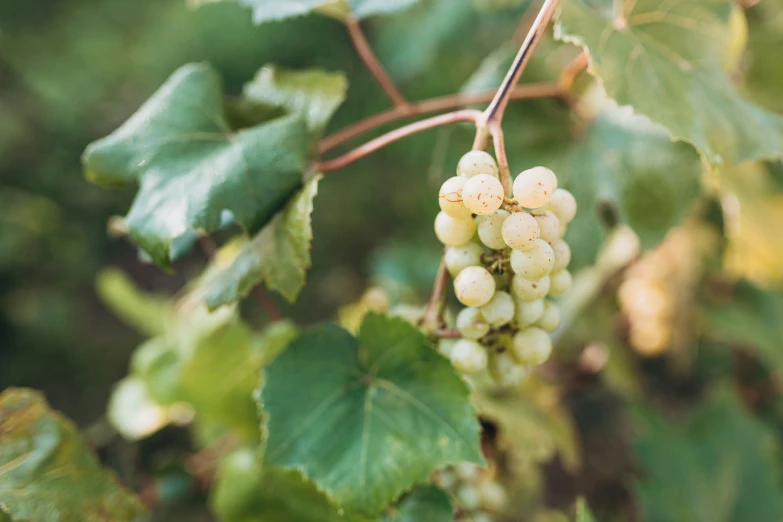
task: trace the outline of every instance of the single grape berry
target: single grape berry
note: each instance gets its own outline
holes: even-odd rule
[[[551,244],[551,245],[554,252],[555,262],[551,272],[559,272],[567,268],[571,260],[571,251],[569,245],[564,240],[560,239]]]
[[[456,327],[464,338],[476,340],[482,337],[488,333],[490,326],[489,322],[482,315],[481,311],[477,308],[467,307],[460,311],[456,319]]]
[[[476,232],[476,224],[473,218],[455,218],[442,211],[436,216],[434,227],[437,238],[445,245],[450,246],[462,246],[469,242],[473,237]]]
[[[538,223],[540,228],[540,238],[550,244],[561,238],[561,225],[558,219],[554,213],[550,211],[536,211],[533,215]]]
[[[535,280],[548,275],[552,270],[555,264],[555,253],[549,243],[542,239],[538,239],[533,247],[525,251],[513,250],[510,257],[510,264],[515,273],[520,275],[527,279]]]
[[[476,481],[479,477],[481,473],[481,469],[478,465],[468,462],[462,462],[454,465],[454,470],[460,480],[467,482],[472,482]]]
[[[545,209],[553,212],[558,218],[562,224],[566,225],[574,219],[577,211],[577,203],[573,195],[568,191],[561,188],[556,189],[549,202],[546,204]]]
[[[495,250],[501,250],[506,248],[507,246],[503,238],[502,232],[503,224],[510,215],[508,211],[501,209],[490,215],[482,216],[478,217],[478,234],[479,238],[484,245]]]
[[[550,277],[546,276],[537,280],[529,280],[519,275],[515,275],[512,280],[512,289],[515,295],[522,301],[533,301],[544,298],[550,292]]]
[[[481,246],[476,243],[470,242],[464,245],[448,247],[445,252],[444,257],[447,270],[452,277],[456,277],[463,269],[472,266],[477,266],[481,264],[481,257],[484,252]]]
[[[488,153],[484,151],[477,150],[469,152],[462,156],[458,164],[457,170],[457,174],[469,178],[481,174],[489,175],[494,177],[498,177],[498,167],[494,158]]]
[[[467,179],[459,176],[455,176],[446,180],[441,187],[439,194],[439,204],[442,211],[454,218],[470,218],[472,213],[465,205],[462,198],[462,191]]]
[[[535,218],[529,214],[524,212],[516,212],[507,217],[503,224],[502,231],[503,238],[506,244],[513,249],[523,251],[532,248],[539,237],[540,231],[539,225]]]
[[[493,480],[485,480],[479,486],[479,490],[481,498],[481,505],[484,509],[497,512],[501,511],[506,507],[508,499],[505,488],[500,484]]]
[[[486,321],[492,326],[498,327],[507,324],[514,318],[515,308],[515,304],[511,295],[504,291],[496,291],[491,300],[480,308],[481,314]]]
[[[456,345],[457,340],[445,338],[441,338],[438,342],[437,349],[438,353],[449,359],[454,346]]]
[[[562,271],[552,274],[549,295],[553,297],[558,297],[563,295],[571,288],[572,282],[572,274],[567,270],[562,270]]]
[[[512,350],[517,360],[522,364],[532,366],[536,366],[542,364],[548,360],[552,351],[552,342],[550,336],[542,329],[535,327],[530,327],[516,333],[512,340]]]
[[[502,386],[517,386],[526,379],[529,374],[529,370],[524,366],[518,363],[509,352],[505,351],[500,353],[495,353],[490,357],[489,366],[489,372],[496,382]]]
[[[557,178],[552,171],[544,167],[536,167],[522,172],[518,175],[513,184],[513,194],[518,203],[524,207],[533,209],[538,208],[546,204],[554,193],[557,188]]]
[[[479,491],[475,486],[469,485],[464,485],[456,492],[456,496],[461,508],[467,511],[471,511],[475,510],[480,506],[481,498]]]
[[[497,178],[486,174],[479,174],[468,179],[465,183],[462,190],[462,198],[465,206],[473,213],[480,215],[487,215],[492,214],[499,209],[503,202],[504,196],[504,190],[502,185]]]
[[[525,327],[532,325],[541,319],[545,311],[545,306],[543,298],[530,301],[524,301],[518,300],[516,304],[515,317],[514,319],[518,326]]]
[[[461,373],[470,374],[479,372],[487,368],[488,358],[486,351],[480,344],[473,340],[467,339],[461,339],[453,346],[450,356],[450,360],[455,369]]]
[[[466,306],[473,307],[479,307],[489,302],[492,298],[495,292],[496,285],[492,274],[483,267],[473,266],[462,270],[454,280],[454,287],[456,295],[459,301]]]
[[[544,308],[543,315],[536,321],[535,325],[544,330],[550,333],[555,331],[558,327],[560,323],[560,310],[558,305],[550,301],[546,301]]]

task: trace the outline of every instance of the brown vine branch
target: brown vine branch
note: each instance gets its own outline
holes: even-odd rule
[[[367,68],[392,102],[397,107],[405,108],[408,104],[406,99],[398,89],[380,62],[366,38],[358,20],[352,16],[348,16],[344,22],[347,28],[353,44],[362,60]]]
[[[331,160],[315,162],[314,166],[317,171],[324,173],[340,169],[390,144],[422,131],[458,122],[476,122],[483,114],[477,110],[460,110],[436,116],[404,126],[385,134],[358,147],[343,155]]]
[[[443,322],[442,318],[449,278],[449,274],[445,262],[445,251],[439,265],[438,271],[429,302],[421,321],[422,326],[431,331],[437,331],[443,328]]]

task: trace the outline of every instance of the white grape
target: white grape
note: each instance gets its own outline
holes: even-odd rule
[[[484,252],[480,245],[471,242],[464,245],[448,247],[445,252],[444,258],[446,267],[449,273],[452,277],[456,277],[462,270],[470,266],[476,266],[481,264],[481,257]]]
[[[473,486],[467,485],[460,488],[456,493],[457,498],[462,509],[468,511],[472,511],[478,508],[481,502],[481,497],[478,489]]]
[[[507,217],[502,226],[502,235],[506,244],[513,249],[522,251],[527,250],[533,247],[540,234],[539,225],[535,218],[529,214],[524,212],[516,212]]]
[[[542,329],[535,327],[530,327],[516,333],[512,340],[512,349],[515,356],[520,363],[531,366],[536,366],[542,364],[548,360],[552,351],[552,342],[550,337],[547,332]]]
[[[569,191],[559,188],[555,190],[555,191],[550,200],[545,206],[546,210],[552,211],[564,225],[570,223],[575,217],[577,210],[577,203],[573,195]]]
[[[529,374],[528,369],[520,364],[508,352],[494,353],[489,362],[489,369],[490,373],[497,383],[503,386],[517,386],[526,379]]]
[[[572,284],[572,274],[567,270],[562,270],[562,271],[555,273],[551,276],[551,283],[549,291],[549,295],[553,297],[558,297],[564,295],[570,288]]]
[[[473,237],[476,231],[476,222],[471,218],[455,218],[442,211],[436,216],[434,227],[437,238],[445,245],[450,246],[460,246],[469,242]]]
[[[515,304],[513,298],[506,291],[496,291],[491,300],[480,308],[481,314],[491,326],[501,326],[507,324],[514,318],[515,308]]]
[[[513,191],[514,197],[521,206],[528,208],[539,208],[547,203],[557,188],[557,177],[552,171],[544,167],[536,167],[524,171],[518,175],[513,184]]]
[[[540,227],[540,238],[551,244],[561,238],[561,225],[556,215],[550,211],[546,211],[542,212],[538,211],[533,214]]]
[[[571,260],[571,251],[569,245],[564,240],[560,239],[551,244],[554,253],[555,261],[552,271],[555,272],[559,272],[567,268]]]
[[[489,330],[490,326],[489,322],[483,316],[480,310],[476,308],[468,307],[461,310],[457,316],[456,321],[456,327],[464,338],[476,340],[486,335]]]
[[[439,193],[439,204],[442,211],[455,218],[467,218],[471,217],[471,211],[463,204],[462,191],[467,179],[459,176],[455,176],[446,180],[441,187]]]
[[[510,263],[512,268],[515,273],[521,275],[527,279],[539,279],[549,274],[552,270],[555,264],[555,254],[552,247],[544,239],[537,239],[533,248],[523,251],[513,250],[510,257]]]
[[[503,202],[505,194],[501,182],[495,177],[485,174],[479,174],[468,179],[465,183],[462,190],[462,198],[465,206],[473,213],[480,215],[487,215],[492,214],[499,209]]]
[[[468,374],[477,373],[487,368],[488,358],[486,351],[480,344],[473,340],[467,339],[460,339],[453,347],[450,354],[450,359],[452,364],[457,371]]]
[[[454,488],[457,484],[458,480],[456,473],[452,470],[447,469],[443,469],[436,472],[436,481],[437,485],[444,489],[450,489]]]
[[[544,299],[537,299],[532,301],[518,301],[516,305],[515,322],[521,327],[526,327],[531,325],[540,320],[545,311]]]
[[[529,280],[519,275],[515,275],[512,280],[512,289],[515,295],[522,301],[532,301],[541,299],[549,293],[550,289],[550,277],[546,276],[537,280]]]
[[[497,210],[494,214],[478,217],[478,234],[479,238],[484,245],[495,250],[501,250],[507,247],[502,234],[503,225],[510,213],[505,210]]]
[[[543,314],[534,325],[548,332],[554,332],[558,327],[560,323],[560,309],[558,305],[548,300],[545,305]]]
[[[495,281],[491,273],[484,268],[479,266],[473,266],[462,270],[454,280],[454,287],[456,295],[459,301],[466,306],[473,307],[478,307],[482,306],[491,300],[495,292],[496,286]]]
[[[470,515],[470,522],[496,522],[494,517],[488,513],[482,512],[475,512]]]
[[[489,175],[494,177],[498,177],[498,167],[494,158],[488,152],[477,150],[473,150],[463,155],[458,164],[457,171],[458,175],[468,178],[481,174]]]
[[[445,357],[449,358],[457,341],[455,339],[441,338],[438,342],[437,349],[438,353],[439,353]]]
[[[454,470],[459,478],[463,481],[467,482],[471,482],[476,480],[479,476],[481,472],[481,468],[477,465],[469,462],[462,462],[454,465]]]
[[[504,509],[508,501],[508,497],[505,489],[502,485],[495,481],[488,480],[483,482],[479,485],[479,489],[481,500],[481,504],[482,508],[492,511],[498,512]]]

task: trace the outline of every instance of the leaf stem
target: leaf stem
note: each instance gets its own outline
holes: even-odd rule
[[[358,147],[343,155],[331,160],[317,162],[313,165],[317,171],[324,173],[340,169],[390,144],[422,131],[458,122],[476,122],[483,114],[477,110],[460,110],[436,116],[407,125],[387,133]]]
[[[404,108],[408,106],[407,100],[398,89],[380,62],[367,40],[358,20],[354,17],[350,15],[344,21],[353,44],[364,64],[392,102],[398,108]]]

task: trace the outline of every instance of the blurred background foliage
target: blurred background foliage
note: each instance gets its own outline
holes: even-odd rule
[[[783,166],[759,162],[725,166],[718,176],[708,171],[689,144],[670,145],[668,136],[608,110],[589,122],[558,99],[514,102],[505,125],[512,172],[540,164],[552,167],[580,201],[580,215],[569,235],[577,280],[566,333],[559,339],[557,359],[510,413],[504,409],[486,419],[520,436],[507,447],[531,449],[507,463],[520,471],[519,504],[538,522],[557,520],[578,494],[585,494],[599,521],[783,521],[780,444],[783,440],[783,396],[779,374],[783,366],[783,237]],[[0,3],[0,387],[27,386],[43,390],[51,404],[75,420],[121,479],[157,498],[177,500],[158,512],[159,520],[211,520],[190,453],[245,413],[252,420],[236,428],[251,438],[257,434],[250,401],[241,414],[200,422],[194,439],[177,424],[188,424],[189,412],[167,410],[160,424],[175,424],[135,444],[114,436],[104,416],[112,387],[127,374],[132,351],[150,336],[165,340],[183,319],[160,324],[170,301],[207,263],[198,249],[175,264],[173,275],[142,262],[134,246],[107,233],[108,217],[126,213],[135,189],[106,190],[84,181],[79,158],[86,144],[118,127],[180,64],[207,60],[221,72],[228,92],[235,96],[263,64],[343,71],[349,80],[348,98],[328,127],[333,131],[388,107],[387,101],[359,60],[342,25],[330,18],[311,16],[255,27],[247,10],[228,1],[191,9],[181,0],[26,1]],[[419,306],[428,293],[441,252],[432,232],[437,190],[472,141],[471,128],[458,126],[413,136],[324,179],[314,210],[313,268],[297,305],[282,304],[286,315],[301,325],[337,318],[351,326],[367,308],[365,289],[380,285],[396,305]],[[364,25],[380,58],[410,100],[497,86],[517,46],[511,42],[529,4],[523,0],[427,0],[402,14],[369,20]],[[763,0],[747,9],[748,49],[730,70],[745,94],[772,110],[783,111],[783,10],[776,0]],[[552,80],[576,53],[574,48],[546,41],[537,53],[524,81]],[[221,341],[264,359],[255,347],[291,335],[289,330],[255,333],[232,323]],[[208,411],[216,410],[197,375],[172,393]],[[241,306],[248,323],[260,327],[268,322],[258,304],[248,301]],[[131,364],[135,376],[147,369],[137,351]],[[619,221],[633,226],[636,236],[613,226]],[[145,353],[170,353],[147,342]],[[132,381],[124,381],[123,395],[133,397]],[[255,387],[251,378],[240,391]]]

